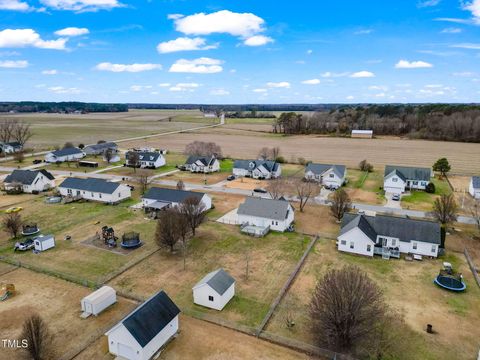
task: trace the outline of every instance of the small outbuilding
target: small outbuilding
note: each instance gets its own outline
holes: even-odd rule
[[[164,291],[161,291],[151,297],[122,320],[105,334],[108,338],[109,352],[118,358],[132,360],[148,360],[155,356],[159,351],[163,347],[177,334],[179,326],[179,316],[180,310]]]
[[[91,315],[97,316],[99,314],[108,307],[115,303],[117,301],[116,296],[116,291],[112,288],[108,286],[104,286],[89,295],[85,297],[81,300],[82,318],[86,318]]]
[[[217,310],[222,310],[235,294],[235,281],[224,269],[219,269],[208,274],[193,287],[193,291],[194,303],[203,306]]]
[[[354,138],[365,138],[369,139],[373,138],[373,130],[352,130],[351,137]]]
[[[34,247],[36,251],[45,251],[54,247],[55,247],[55,239],[53,235],[41,235],[34,239]]]

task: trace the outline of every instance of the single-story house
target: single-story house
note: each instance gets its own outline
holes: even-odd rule
[[[233,167],[233,175],[240,177],[251,177],[257,179],[266,179],[277,178],[281,176],[281,164],[275,161],[263,160],[235,160]]]
[[[194,197],[199,199],[203,204],[205,208],[205,211],[210,210],[212,206],[212,200],[210,196],[204,193],[181,190],[155,187],[152,187],[143,195],[142,204],[146,212],[155,212],[177,206],[188,198]]]
[[[108,150],[112,150],[115,154],[118,150],[118,146],[116,143],[112,142],[104,142],[106,143],[102,143],[91,145],[86,146],[83,150],[87,155],[99,155],[103,154]]]
[[[310,180],[318,182],[322,185],[337,188],[341,187],[345,183],[347,171],[346,166],[342,165],[319,164],[315,163],[310,163],[306,166],[305,173],[305,179]]]
[[[294,209],[287,200],[278,200],[255,197],[247,197],[244,202],[239,207],[237,211],[238,221],[242,227],[242,231],[256,235],[264,235],[270,230],[282,232],[289,230],[294,220]]]
[[[122,320],[105,334],[108,338],[109,352],[120,359],[137,360],[148,360],[153,358],[159,351],[163,347],[177,334],[179,326],[179,316],[180,310],[164,291],[160,291],[147,300]]]
[[[82,178],[68,177],[58,187],[60,194],[65,197],[70,197],[107,203],[112,204],[118,203],[131,197],[131,190],[129,186],[116,182],[111,182],[103,179],[91,178]]]
[[[165,165],[166,163],[165,157],[159,152],[145,151],[128,151],[126,154],[126,160],[125,165],[132,167],[136,165],[128,158],[131,158],[131,154],[135,153],[138,154],[138,163],[135,167],[144,168],[152,168],[150,169],[158,168]]]
[[[337,238],[338,250],[351,253],[369,256],[380,255],[387,258],[392,257],[400,258],[400,253],[418,255],[430,257],[437,257],[439,248],[441,244],[441,228],[439,223],[431,221],[383,215],[377,215],[373,216],[361,214],[354,214],[350,213],[343,216],[340,233]]]
[[[1,152],[8,154],[19,152],[23,150],[23,145],[19,142],[16,141],[12,142],[0,143],[0,148]]]
[[[55,178],[51,173],[44,169],[40,170],[23,170],[19,169],[14,171],[4,179],[4,186],[6,190],[11,190],[21,186],[23,192],[26,193],[39,192],[46,191],[50,189],[55,187]]]
[[[184,169],[196,173],[210,173],[220,171],[220,163],[215,156],[206,157],[200,156],[189,156],[184,166]]]
[[[92,315],[97,316],[105,309],[113,304],[117,301],[116,295],[116,291],[112,287],[108,286],[103,286],[81,300],[82,319]]]
[[[352,130],[351,135],[352,138],[369,138],[369,139],[373,138],[373,130]]]
[[[400,194],[405,192],[408,189],[421,190],[425,190],[430,181],[433,174],[430,168],[409,167],[403,166],[398,166],[386,165],[384,173],[384,189],[386,193]]]
[[[34,249],[41,252],[52,248],[55,247],[55,239],[53,235],[40,235],[34,239]]]
[[[45,161],[51,163],[76,161],[85,157],[87,155],[83,151],[75,147],[70,148],[66,148],[59,150],[54,151],[49,153],[45,155]]]
[[[469,186],[469,192],[471,195],[473,197],[480,200],[480,176],[473,176],[471,179]]]
[[[193,287],[193,293],[194,303],[203,306],[217,310],[222,310],[228,302],[232,299],[235,294],[235,279],[229,275],[224,269],[219,269],[208,274]]]

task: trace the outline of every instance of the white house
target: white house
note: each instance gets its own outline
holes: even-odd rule
[[[108,338],[109,352],[118,358],[130,360],[148,360],[154,357],[159,351],[163,347],[177,334],[179,326],[179,316],[180,310],[164,291],[160,291],[146,301],[127,316],[105,334]]]
[[[87,155],[83,151],[75,147],[70,148],[66,148],[59,150],[51,152],[45,155],[45,161],[51,163],[76,161],[85,157]]]
[[[372,216],[360,214],[345,214],[342,220],[342,224],[339,236],[337,238],[338,250],[346,252],[368,256],[381,255],[387,258],[394,257],[399,258],[401,253],[419,255],[430,257],[437,257],[439,247],[441,244],[441,231],[440,224],[432,221],[382,215],[378,215]]]
[[[100,155],[104,154],[107,150],[110,150],[115,153],[118,151],[118,146],[116,143],[112,142],[102,142],[104,143],[100,143],[86,146],[83,150],[87,155]]]
[[[345,183],[347,171],[345,165],[334,165],[324,164],[310,163],[306,166],[305,173],[305,179],[318,182],[322,185],[335,188],[339,188]]]
[[[222,310],[228,302],[232,299],[235,294],[235,279],[222,269],[219,269],[208,274],[192,288],[193,292],[194,303],[199,305],[217,310]]]
[[[220,163],[215,156],[208,157],[198,156],[190,156],[187,160],[184,166],[185,170],[187,170],[196,173],[209,173],[216,172],[220,171]]]
[[[185,200],[193,197],[198,199],[202,203],[206,212],[212,208],[212,200],[210,196],[204,193],[181,190],[155,187],[152,187],[143,195],[142,202],[143,207],[146,212],[156,212],[167,209],[171,207],[176,207]]]
[[[473,197],[480,200],[480,176],[473,176],[471,179],[469,186],[469,192],[471,195]]]
[[[239,207],[237,211],[238,221],[241,225],[243,230],[248,233],[257,234],[258,229],[260,233],[264,233],[262,235],[270,230],[282,232],[287,231],[291,226],[294,220],[294,209],[287,200],[280,200],[268,199],[257,197],[247,197],[244,202]]]
[[[131,167],[135,166],[134,162],[131,160],[133,159],[132,154],[138,154],[138,162],[136,166],[141,168],[145,168],[154,169],[164,166],[166,163],[165,157],[163,156],[161,152],[143,151],[135,151],[134,150],[126,152],[126,161],[125,165]]]
[[[85,179],[81,178],[69,177],[64,180],[58,187],[60,194],[65,197],[72,197],[101,202],[111,204],[115,204],[131,197],[131,190],[129,186],[116,182],[110,182],[104,179],[90,178]]]
[[[412,189],[417,190],[425,190],[430,181],[433,174],[431,168],[422,168],[412,167],[396,166],[386,165],[384,173],[384,189],[386,193],[400,194]]]
[[[233,175],[240,177],[251,177],[257,179],[266,179],[277,178],[281,176],[281,167],[280,163],[274,161],[262,160],[235,160],[233,167]]]
[[[3,152],[7,154],[10,154],[22,151],[23,149],[23,147],[21,143],[15,141],[13,142],[0,143],[0,148],[1,152]]]
[[[39,192],[46,191],[55,187],[55,178],[51,173],[44,169],[40,170],[22,170],[18,169],[20,170],[15,170],[9,175],[5,178],[4,182],[4,186],[6,190],[12,190],[16,188],[21,186],[23,192],[26,193]]]
[[[105,309],[113,304],[117,301],[116,295],[116,291],[112,288],[108,286],[104,286],[85,297],[81,301],[81,309],[83,313],[81,317],[85,318],[91,315],[97,316]]]
[[[55,247],[55,239],[53,235],[40,235],[34,239],[34,249],[38,251],[45,251],[51,248]]]

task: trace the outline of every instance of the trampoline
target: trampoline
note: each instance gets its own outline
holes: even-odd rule
[[[131,233],[125,233],[122,237],[121,247],[127,249],[133,249],[141,246],[142,244],[139,233],[133,232],[129,232]]]
[[[434,283],[439,286],[448,290],[457,292],[461,292],[465,290],[466,288],[466,284],[464,283],[462,278],[458,276],[451,276],[439,274],[434,280]]]
[[[37,225],[38,224],[25,224],[27,225],[23,225],[22,231],[22,235],[25,236],[30,236],[36,234],[40,232],[40,230]]]

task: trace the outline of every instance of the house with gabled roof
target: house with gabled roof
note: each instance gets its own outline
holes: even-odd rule
[[[107,150],[110,150],[116,153],[118,150],[118,145],[114,142],[104,142],[100,143],[86,146],[83,150],[87,155],[100,155],[104,154]]]
[[[51,173],[44,169],[40,170],[23,170],[19,169],[14,171],[4,179],[4,186],[5,190],[15,190],[21,188],[24,193],[40,192],[49,190],[55,187],[55,178]]]
[[[235,279],[231,276],[222,268],[208,274],[202,279],[192,288],[193,292],[194,303],[203,306],[217,310],[222,310],[235,294]]]
[[[185,200],[192,197],[197,198],[204,206],[206,212],[212,208],[212,200],[210,196],[204,193],[182,190],[156,187],[152,187],[142,196],[142,205],[146,212],[156,212],[170,208],[179,206]]]
[[[315,181],[319,183],[324,186],[335,188],[339,188],[345,183],[346,179],[347,170],[345,165],[333,165],[329,164],[309,163],[305,169],[305,179],[311,181]]]
[[[140,151],[132,150],[127,152],[125,156],[126,160],[125,165],[131,167],[135,166],[141,168],[155,169],[164,166],[166,162],[165,158],[161,152],[157,151]],[[134,153],[138,154],[138,162],[139,163],[135,164],[131,161],[133,152]]]
[[[373,216],[369,215],[348,213],[343,216],[341,228],[337,241],[338,250],[346,252],[368,256],[380,255],[387,258],[393,257],[399,258],[401,253],[432,257],[437,257],[439,248],[441,244],[441,228],[439,223],[432,221],[385,215],[377,215]]]
[[[275,161],[263,160],[235,160],[233,167],[233,175],[240,177],[249,177],[257,179],[266,179],[277,178],[281,176],[281,164]]]
[[[68,177],[58,186],[58,190],[63,197],[69,197],[77,199],[81,199],[106,203],[111,204],[115,204],[131,197],[131,190],[129,186],[118,182],[111,182],[103,179],[93,178],[84,178]]]
[[[45,155],[45,161],[51,163],[66,162],[77,161],[85,157],[87,155],[83,151],[75,147],[66,148],[54,151],[49,153]]]
[[[410,167],[402,166],[398,166],[386,165],[384,173],[384,189],[386,193],[401,194],[408,190],[425,190],[427,186],[430,182],[433,175],[431,168]]]
[[[480,176],[472,176],[469,186],[469,192],[471,196],[475,199],[480,200]]]
[[[109,352],[117,357],[117,359],[140,360],[147,360],[151,359],[177,335],[179,327],[179,318],[180,310],[176,305],[164,291],[160,291],[147,300],[129,314],[111,329],[105,333],[108,339]]]
[[[184,166],[184,170],[190,171],[194,173],[210,173],[220,171],[220,163],[216,157],[214,156],[207,157],[203,156],[195,156],[191,155],[193,156],[189,156]]]
[[[12,142],[0,143],[0,152],[2,152],[6,154],[11,154],[22,151],[23,150],[23,146],[20,142],[16,141],[14,141]]]

